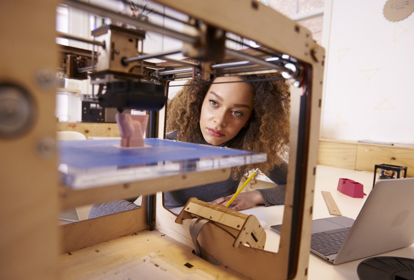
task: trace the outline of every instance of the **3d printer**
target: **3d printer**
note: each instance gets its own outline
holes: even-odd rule
[[[149,136],[163,138],[163,117],[157,113],[166,104],[168,81],[188,76],[203,79],[231,73],[251,73],[267,71],[280,71],[304,88],[300,113],[297,139],[292,141],[284,219],[279,253],[263,251],[263,235],[254,219],[230,211],[221,211],[198,201],[191,201],[176,223],[174,215],[163,208],[161,198],[156,201],[155,231],[147,231],[154,221],[146,222],[146,215],[155,210],[152,199],[147,200],[141,209],[69,225],[59,229],[56,225],[56,214],[61,210],[83,205],[171,190],[167,182],[172,179],[183,189],[203,182],[225,180],[229,175],[229,168],[179,173],[170,176],[109,185],[101,188],[72,189],[59,183],[56,167],[58,158],[55,138],[56,124],[53,116],[55,71],[58,59],[54,25],[57,1],[46,1],[41,5],[27,1],[19,8],[11,1],[3,1],[0,7],[2,20],[12,24],[13,28],[2,27],[2,32],[9,42],[1,45],[2,63],[0,74],[0,150],[7,160],[1,164],[1,211],[10,215],[1,219],[2,235],[0,242],[2,261],[0,268],[2,277],[9,279],[21,279],[29,276],[35,279],[82,278],[101,277],[100,271],[110,266],[103,257],[93,260],[92,251],[78,249],[110,240],[120,243],[119,252],[107,255],[113,258],[121,253],[126,258],[134,256],[122,249],[132,244],[121,244],[118,237],[136,233],[144,256],[155,250],[162,250],[165,257],[176,262],[188,262],[200,269],[224,278],[283,279],[305,279],[307,274],[315,170],[316,164],[323,75],[324,50],[312,40],[310,31],[256,0],[230,1],[182,1],[160,0],[156,2],[187,15],[184,29],[180,32],[152,23],[145,17],[134,18],[97,6],[74,0],[64,0],[62,4],[93,13],[135,27],[135,29],[114,25],[105,25],[91,32],[95,39],[89,41],[94,47],[92,53],[66,48],[60,49],[68,78],[85,79],[88,75],[98,88],[96,97],[102,107],[114,107],[120,111],[133,108],[151,111]],[[213,254],[221,265],[215,266],[191,254],[191,249],[173,239],[186,243],[190,218],[210,220],[201,232],[203,249]],[[183,49],[152,54],[143,50],[141,42],[145,39],[145,31],[151,31],[183,41]],[[252,40],[260,47],[252,47],[238,40],[237,44],[244,44],[246,48],[236,50],[229,47],[227,43],[235,41],[233,34]],[[172,53],[180,52],[187,58],[179,61],[167,57]],[[168,62],[154,63],[146,61],[151,58],[160,58]],[[63,34],[57,36],[77,40],[86,40]],[[251,246],[241,246],[235,240],[246,243]],[[163,233],[173,238],[161,238]],[[62,259],[59,255],[71,251]],[[250,24],[243,23],[247,17]],[[22,265],[28,268],[19,270]]]

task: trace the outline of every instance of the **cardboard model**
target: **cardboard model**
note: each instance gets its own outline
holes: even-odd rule
[[[121,147],[144,147],[144,135],[147,127],[148,119],[148,115],[140,115],[120,114],[116,114],[116,119],[118,126],[121,138],[121,142],[120,143]]]

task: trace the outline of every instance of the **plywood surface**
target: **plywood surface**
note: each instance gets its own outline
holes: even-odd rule
[[[57,124],[57,131],[75,131],[79,132],[83,134],[87,137],[120,137],[119,131],[118,127],[116,123],[85,123],[81,122],[77,123],[65,123],[61,122]]]
[[[0,32],[1,36],[0,53],[0,80],[3,85],[7,83],[23,89],[27,92],[28,107],[24,106],[23,97],[10,97],[2,87],[0,100],[2,134],[0,140],[0,203],[0,279],[14,280],[29,279],[56,280],[58,270],[59,234],[56,224],[58,216],[58,201],[55,190],[57,177],[56,168],[56,155],[54,151],[55,125],[53,109],[55,105],[55,80],[57,61],[55,38],[56,7],[59,1],[23,1],[1,0],[0,5]],[[25,122],[24,113],[28,111],[29,106],[35,113],[28,117],[32,122],[24,132],[13,137],[8,133]]]
[[[100,218],[90,219],[64,225],[61,227],[62,235],[62,244],[61,248],[64,253],[76,250],[111,240],[123,236],[139,232],[143,230],[147,229],[146,220],[146,208],[147,206],[145,198],[141,207],[137,209],[105,216]],[[108,225],[112,225],[109,228]]]
[[[373,172],[376,164],[388,164],[408,167],[407,168],[407,177],[414,177],[414,148],[410,147],[384,145],[361,143],[349,141],[344,141],[329,139],[320,139],[319,144],[318,164],[354,170],[367,171]]]
[[[62,271],[61,280],[78,279],[101,279],[105,276],[113,275],[116,268],[129,262],[137,261],[141,258],[153,253],[159,253],[188,271],[199,269],[211,275],[216,275],[218,279],[248,279],[230,269],[219,265],[214,265],[198,257],[192,253],[192,248],[186,246],[157,231],[142,231],[135,235],[134,234],[75,251],[61,255]],[[191,268],[184,266],[186,262],[194,266]]]
[[[377,145],[359,144],[357,152],[356,170],[364,170],[373,172],[376,164],[389,164],[394,165],[403,166],[407,167],[407,177],[414,177],[414,148],[406,147],[389,146],[381,145]]]
[[[318,164],[338,167],[342,168],[355,170],[356,166],[357,143],[356,143],[329,141],[321,139],[319,142],[319,147]]]

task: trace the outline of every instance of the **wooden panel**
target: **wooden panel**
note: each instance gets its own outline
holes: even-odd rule
[[[358,147],[356,165],[356,170],[362,170],[374,172],[375,164],[389,164],[407,167],[407,177],[414,177],[414,148],[406,147],[402,147],[381,145],[359,144]]]
[[[406,147],[386,145],[379,145],[329,139],[320,139],[319,144],[319,153],[318,164],[354,170],[367,171],[373,172],[376,164],[389,164],[407,167],[407,177],[414,177],[414,148],[410,147]]]
[[[118,127],[116,123],[85,123],[81,122],[77,123],[64,123],[60,122],[57,126],[57,131],[75,131],[79,132],[83,134],[87,137],[120,137]]]
[[[312,216],[315,173],[317,161],[319,134],[321,83],[322,78],[323,68],[315,64],[314,72],[312,97],[310,107],[310,132],[308,144],[305,148],[304,161],[305,168],[301,184],[305,186],[302,205],[298,226],[296,240],[299,248],[294,253],[296,257],[293,264],[294,270],[291,275],[288,275],[288,259],[290,253],[292,217],[292,206],[294,199],[294,186],[296,167],[296,148],[297,140],[295,136],[291,138],[291,148],[289,156],[288,180],[286,192],[283,225],[278,254],[241,246],[236,250],[232,245],[234,240],[220,228],[207,224],[201,233],[207,252],[215,252],[214,258],[234,269],[253,279],[307,279],[310,244],[310,238],[312,226]],[[191,246],[191,238],[189,234],[189,220],[184,221],[182,225],[174,223],[176,217],[163,207],[159,195],[157,199],[156,226],[158,230],[183,243]],[[244,265],[249,262],[249,266]],[[274,268],[269,271],[269,267]]]
[[[288,54],[300,60],[311,63],[315,62],[312,57],[322,58],[325,52],[323,48],[317,45],[308,29],[293,21],[286,16],[258,1],[242,0],[210,1],[204,1],[182,0],[178,1],[164,0],[156,0],[157,3],[163,4],[186,14],[190,14],[196,18],[217,27],[245,37],[263,45],[284,53]],[[242,19],[249,18],[249,24],[244,24]],[[274,31],[277,26],[277,32]]]
[[[336,141],[334,140],[320,139],[319,143],[318,164],[343,168],[348,169],[355,170],[356,166],[357,143]]]
[[[26,1],[1,0],[0,5],[0,32],[1,36],[0,53],[0,82],[16,85],[26,90],[31,100],[30,105],[34,111],[34,116],[30,117],[33,122],[28,130],[13,138],[4,138],[0,136],[0,203],[0,279],[28,279],[51,280],[58,279],[59,264],[58,262],[60,237],[57,225],[58,209],[58,200],[56,194],[57,167],[55,148],[55,74],[58,63],[55,37],[56,7],[59,1]],[[21,99],[8,98],[4,91],[0,92],[1,99],[0,120],[2,129],[13,128],[23,119],[18,116],[28,111],[22,104]]]
[[[207,224],[203,229],[204,233],[200,233],[204,236],[206,251],[215,252],[214,258],[234,269],[254,279],[307,279],[312,221],[312,215],[315,174],[318,153],[319,131],[323,68],[321,64],[314,63],[313,68],[312,93],[309,97],[309,104],[306,118],[307,122],[305,130],[310,133],[304,140],[303,166],[307,169],[301,171],[302,179],[299,183],[302,187],[300,208],[297,219],[292,219],[293,214],[292,205],[295,197],[294,190],[295,179],[296,145],[298,141],[293,138],[289,158],[289,168],[285,202],[286,206],[284,212],[281,239],[278,254],[245,247],[236,249],[232,246],[232,238],[221,229]],[[179,241],[186,244],[191,244],[191,238],[188,231],[189,224],[185,222],[181,225],[173,223],[175,215],[163,208],[157,198],[156,228]],[[296,221],[297,229],[295,239],[297,247],[291,248],[292,235],[291,226]],[[293,269],[288,276],[288,262],[291,255]],[[250,263],[246,268],[245,263]],[[269,267],[275,268],[269,271]],[[296,131],[292,130],[295,135]]]
[[[67,254],[62,255],[61,259],[62,267],[62,273],[61,280],[77,279],[78,280],[95,280],[115,275],[113,270],[123,265],[137,263],[139,259],[153,253],[161,253],[165,258],[181,267],[186,271],[190,273],[194,270],[201,270],[220,279],[233,280],[237,280],[249,279],[239,273],[223,265],[214,265],[206,261],[192,253],[192,249],[157,231],[143,231],[135,235],[131,235],[123,237],[107,242],[102,243]],[[194,267],[188,268],[184,265],[190,263]],[[192,279],[190,275],[187,279]]]
[[[143,230],[147,229],[146,220],[147,205],[146,200],[144,197],[141,207],[137,209],[96,218],[73,223],[62,226],[63,237],[62,252],[69,252],[111,240],[119,237],[137,233]],[[109,228],[108,225],[112,225]]]

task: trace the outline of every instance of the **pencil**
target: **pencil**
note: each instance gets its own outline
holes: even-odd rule
[[[258,171],[258,169],[257,169],[252,172],[252,173],[244,183],[237,191],[232,197],[226,204],[225,207],[229,207],[230,205],[234,200],[240,193],[249,182],[256,174]]]

